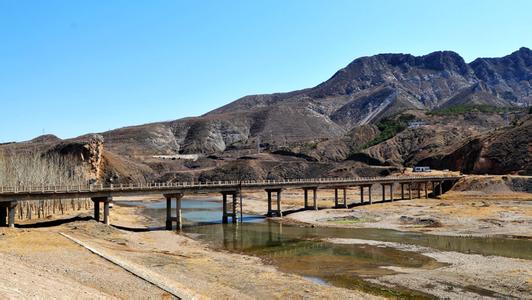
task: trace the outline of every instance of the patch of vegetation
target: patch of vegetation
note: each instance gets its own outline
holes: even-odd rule
[[[459,115],[470,112],[476,111],[484,113],[500,113],[508,111],[512,111],[519,110],[519,108],[501,107],[486,105],[477,105],[459,104],[461,105],[456,105],[444,108],[436,109],[428,113],[430,115],[446,116]]]
[[[316,149],[318,145],[318,142],[312,141],[313,142],[308,142],[304,143],[302,147],[306,149]]]
[[[329,222],[337,224],[346,225],[362,223],[372,223],[377,221],[373,218],[368,218],[360,217],[362,218],[354,217],[346,217],[344,218],[339,218],[331,220],[329,220]]]
[[[410,114],[403,114],[396,117],[385,118],[379,121],[376,125],[380,131],[380,133],[377,137],[365,144],[361,148],[363,149],[368,148],[374,145],[376,145],[389,139],[393,137],[399,133],[407,128],[409,122],[415,119],[415,116]]]

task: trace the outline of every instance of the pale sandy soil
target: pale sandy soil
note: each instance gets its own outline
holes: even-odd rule
[[[300,276],[283,273],[270,266],[263,264],[258,258],[212,250],[200,243],[170,231],[132,232],[109,227],[94,221],[79,221],[52,227],[25,229],[0,229],[0,254],[2,270],[0,277],[0,298],[91,298],[155,299],[172,298],[170,294],[81,247],[59,233],[64,233],[115,259],[145,274],[163,279],[167,285],[180,290],[186,295],[196,298],[249,299],[258,298],[311,298],[342,299],[377,298],[360,292],[317,284]],[[124,226],[143,227],[144,218],[136,214],[137,208],[116,206],[112,207],[112,223]]]
[[[392,275],[387,275],[368,280],[380,284],[393,286],[400,285],[407,286],[412,289],[425,292],[444,299],[514,298],[525,299],[530,298],[532,291],[532,261],[528,260],[493,256],[487,256],[441,251],[430,248],[396,243],[353,239],[328,239],[328,242],[344,244],[366,244],[381,247],[389,247],[407,251],[416,252],[435,259],[439,262],[447,264],[445,266],[433,269],[421,268],[412,269],[397,267],[387,267],[399,273]]]
[[[375,185],[373,189],[373,205],[367,205],[367,189],[365,196],[365,205],[360,205],[360,188],[351,188],[347,190],[349,209],[334,208],[334,192],[330,190],[318,190],[318,201],[319,210],[302,210],[304,203],[302,190],[288,190],[282,192],[282,210],[286,212],[283,222],[305,225],[354,228],[358,227],[391,229],[445,235],[483,236],[502,235],[521,237],[532,237],[532,193],[513,192],[505,186],[500,185],[490,176],[487,185],[485,179],[479,183],[475,181],[474,186],[469,189],[462,184],[457,186],[457,191],[451,190],[438,199],[425,199],[423,190],[420,198],[415,198],[411,200],[389,201],[382,202],[381,190],[379,185]],[[251,213],[265,214],[267,210],[267,203],[265,199],[265,192],[260,191],[245,193],[244,211]],[[394,189],[394,199],[400,199],[400,189]],[[413,196],[417,197],[417,192],[413,190]],[[481,176],[472,176],[472,178],[481,178]],[[342,202],[342,191],[339,197]]]

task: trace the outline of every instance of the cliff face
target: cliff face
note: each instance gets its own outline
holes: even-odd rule
[[[218,153],[237,147],[252,147],[258,139],[264,143],[281,146],[293,141],[298,142],[311,141],[326,138],[341,138],[353,129],[364,124],[375,124],[380,120],[408,110],[429,110],[467,104],[516,107],[532,104],[532,51],[526,47],[502,58],[480,58],[468,64],[456,53],[449,51],[441,51],[422,56],[415,56],[407,54],[384,54],[359,58],[334,74],[330,79],[315,87],[287,93],[246,96],[199,117],[125,128],[108,132],[103,134],[110,148],[120,154],[140,152],[146,154],[175,153]]]
[[[59,154],[64,157],[69,156],[73,158],[77,164],[81,165],[85,173],[85,177],[89,180],[99,181],[103,179],[104,174],[103,165],[103,157],[104,141],[102,136],[93,134],[84,136],[71,140],[67,140],[53,143],[55,144],[46,151],[47,155]]]
[[[420,161],[420,164],[430,165],[436,168],[447,168],[455,170],[459,170],[465,173],[482,174],[509,174],[532,175],[532,164],[531,160],[532,146],[531,140],[532,132],[532,117],[528,116],[522,123],[515,127],[486,134],[476,137],[449,151],[442,151]]]
[[[21,172],[37,172],[30,170],[24,170],[32,166],[51,169],[60,172],[68,172],[64,176],[68,177],[75,176],[78,181],[81,177],[85,181],[100,181],[104,180],[104,174],[103,153],[104,141],[101,135],[91,134],[68,140],[62,140],[54,136],[42,136],[27,142],[0,145],[0,151],[4,156],[8,157],[12,156],[11,161],[16,161],[19,165]],[[30,174],[20,174],[24,177],[31,177]],[[42,164],[37,163],[38,160],[43,160]]]

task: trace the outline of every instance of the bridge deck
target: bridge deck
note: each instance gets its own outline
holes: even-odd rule
[[[461,179],[461,176],[399,176],[397,177],[371,177],[349,178],[328,178],[306,179],[274,180],[252,181],[248,180],[240,181],[185,182],[165,183],[102,185],[44,186],[0,187],[0,201],[57,199],[62,198],[119,196],[153,194],[192,193],[218,192],[240,190],[288,188],[340,188],[354,186],[377,184],[409,183],[426,182],[436,182]]]
[[[109,213],[110,204],[112,197],[153,194],[163,194],[166,199],[166,228],[171,230],[173,222],[177,223],[177,228],[181,229],[181,199],[185,193],[204,193],[215,192],[222,193],[223,201],[222,222],[226,224],[230,216],[234,224],[237,221],[237,193],[243,190],[253,190],[264,189],[268,195],[268,216],[275,215],[282,218],[281,203],[281,193],[283,189],[296,188],[302,188],[305,192],[305,209],[318,209],[316,193],[317,189],[335,189],[335,208],[347,207],[347,202],[345,189],[349,187],[360,187],[360,201],[364,204],[364,189],[368,189],[368,195],[369,204],[373,203],[372,198],[371,186],[375,184],[382,184],[382,201],[386,200],[385,186],[389,186],[390,200],[394,201],[393,190],[394,183],[401,184],[401,199],[405,199],[404,185],[408,185],[408,198],[412,199],[412,186],[417,183],[418,198],[421,198],[421,185],[424,185],[425,197],[428,197],[427,185],[432,182],[433,195],[436,195],[434,183],[438,183],[439,194],[441,195],[443,182],[459,180],[462,176],[399,176],[395,177],[342,178],[293,179],[289,180],[236,181],[190,182],[138,184],[57,186],[0,187],[0,225],[4,225],[7,217],[9,227],[14,227],[15,219],[15,208],[21,201],[72,198],[91,198],[94,203],[94,218],[100,221],[100,202],[104,205],[104,223],[110,224]],[[176,202],[176,217],[171,216],[171,202],[174,198]],[[343,189],[343,204],[339,206],[338,189]],[[308,205],[308,190],[313,192],[313,206]],[[228,198],[232,198],[232,211],[228,212],[227,205]],[[276,209],[273,209],[273,201],[272,193],[276,194]]]

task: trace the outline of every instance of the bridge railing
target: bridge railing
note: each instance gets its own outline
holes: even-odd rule
[[[430,181],[436,181],[454,179],[460,178],[460,176],[448,175],[440,176],[400,176],[378,177],[361,177],[339,178],[313,178],[295,179],[273,180],[243,180],[221,181],[189,182],[161,182],[132,184],[89,184],[67,185],[15,186],[0,186],[0,194],[17,194],[22,193],[26,194],[45,193],[78,193],[114,191],[143,190],[163,190],[189,188],[214,187],[232,187],[236,188],[245,187],[282,186],[299,185],[303,184],[312,185],[356,183],[402,182],[415,181],[423,180]]]

